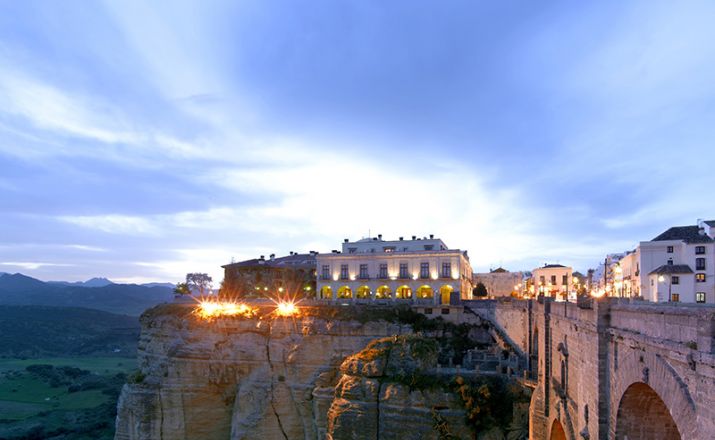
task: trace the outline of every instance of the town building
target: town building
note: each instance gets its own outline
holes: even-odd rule
[[[360,301],[379,300],[393,300],[429,304],[449,304],[454,298],[470,299],[472,295],[472,271],[467,252],[457,249],[449,249],[444,242],[432,235],[422,238],[413,236],[411,240],[400,239],[390,241],[382,239],[382,235],[351,242],[346,238],[340,251],[317,254],[317,278],[318,298],[329,300],[356,300]]]
[[[567,299],[569,294],[573,291],[573,268],[557,264],[547,264],[542,267],[537,268],[532,271],[532,281],[536,295],[541,295],[561,299]]]
[[[511,272],[501,267],[485,273],[473,273],[473,283],[475,286],[481,283],[485,286],[489,297],[503,297],[518,293],[522,290],[523,272]]]
[[[656,302],[670,301],[674,302],[715,303],[715,220],[709,221],[698,221],[696,225],[672,227],[650,241],[640,243],[637,251],[639,261],[638,266],[640,274],[640,290],[644,299]]]
[[[620,254],[610,254],[595,272],[594,279],[598,291],[609,296],[637,298],[655,302],[676,302],[715,303],[715,220],[707,221],[698,220],[696,225],[671,227],[651,240],[640,242],[636,249]]]
[[[314,296],[316,290],[315,273],[316,256],[318,252],[302,253],[290,252],[289,256],[277,257],[272,253],[267,260],[263,255],[257,258],[239,262],[235,262],[222,266],[224,270],[224,280],[219,295],[232,298],[246,298],[265,297],[276,298],[280,297],[301,298]]]

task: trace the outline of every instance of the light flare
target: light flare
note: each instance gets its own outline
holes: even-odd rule
[[[292,301],[278,301],[276,304],[275,315],[285,317],[293,316],[297,315],[299,312],[297,305]]]
[[[199,302],[195,312],[201,318],[209,320],[220,317],[233,316],[253,317],[256,313],[256,309],[244,303],[227,301],[218,301],[204,300]]]

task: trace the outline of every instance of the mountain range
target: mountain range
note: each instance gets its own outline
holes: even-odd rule
[[[173,285],[166,283],[151,283],[144,285],[114,283],[104,278],[94,278],[87,281],[78,283],[56,282],[44,282],[19,273],[12,274],[4,273],[0,275],[0,305],[34,305],[89,308],[119,314],[134,316],[140,315],[143,311],[160,303],[172,301],[173,297]]]

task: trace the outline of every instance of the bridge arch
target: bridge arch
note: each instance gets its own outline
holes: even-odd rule
[[[611,396],[610,429],[612,437],[618,440],[652,439],[657,440],[699,439],[704,437],[696,431],[698,424],[694,402],[687,385],[672,365],[659,354],[638,350],[629,349],[620,351],[617,367],[611,374]],[[657,428],[652,431],[633,431],[635,427],[630,427],[632,415],[639,415],[641,425],[646,423]],[[645,407],[651,405],[653,411],[663,410],[659,414],[666,420],[660,423],[654,418],[649,417],[638,407]]]
[[[647,384],[642,382],[637,382],[630,385],[621,398],[617,412],[616,427],[616,440],[681,440],[682,438],[674,421],[665,403],[655,390]]]
[[[558,419],[555,419],[552,424],[551,430],[549,438],[551,440],[568,440],[563,426]]]

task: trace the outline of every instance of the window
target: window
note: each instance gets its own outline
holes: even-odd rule
[[[357,249],[358,248],[352,247],[347,249],[350,254],[356,253]]]
[[[704,258],[696,258],[696,270],[705,270],[706,264],[706,259]]]
[[[391,253],[395,251],[395,247],[394,246],[391,246],[387,247],[383,247],[384,252],[387,253]]]
[[[679,302],[679,293],[672,293],[671,296],[671,301],[674,302]]]
[[[424,249],[428,251],[433,250],[434,246],[435,245],[424,245]]]
[[[695,254],[700,255],[706,254],[705,253],[705,246],[696,246],[695,250]]]
[[[429,263],[427,262],[422,262],[420,265],[420,277],[423,278],[429,278]]]
[[[540,276],[540,283],[542,286],[545,282],[545,278],[544,276]]]
[[[679,276],[671,276],[671,284],[675,285],[679,284]]]
[[[562,285],[566,286],[568,283],[568,275],[563,275],[562,278]]]
[[[369,277],[368,272],[368,265],[366,264],[360,264],[359,269],[359,278],[364,279],[370,278]]]
[[[696,295],[696,303],[705,303],[705,292],[697,292]]]
[[[384,264],[380,264],[379,269],[379,278],[384,279],[388,278],[388,268],[387,264],[383,263]]]
[[[433,309],[431,308],[425,308],[424,313],[428,315],[431,315],[433,313]]]
[[[451,263],[445,262],[443,263],[442,264],[442,276],[443,278],[447,278],[451,277]]]
[[[405,278],[409,278],[408,271],[408,267],[407,263],[400,263],[399,270],[399,277],[404,279]]]
[[[341,265],[340,274],[340,279],[344,280],[348,279],[348,266],[347,264],[343,264]]]
[[[328,280],[330,277],[330,269],[329,265],[322,265],[322,273],[321,278],[324,280]]]
[[[551,281],[550,282],[552,285],[556,285],[556,275],[552,275],[551,277]]]
[[[672,258],[667,261],[667,265],[671,265],[671,266],[673,265],[673,261]]]
[[[706,280],[706,274],[704,273],[697,273],[695,277],[696,278],[696,282],[705,282]]]
[[[672,246],[667,246],[667,253],[673,253],[674,251],[674,247]]]
[[[441,309],[441,314],[445,315],[450,314],[450,309],[446,308],[442,308],[444,309]]]

